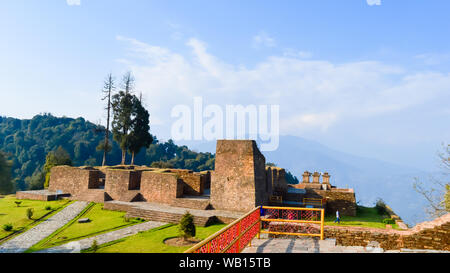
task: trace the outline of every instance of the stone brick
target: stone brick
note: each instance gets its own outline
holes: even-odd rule
[[[257,206],[268,204],[268,197],[265,173],[265,159],[257,147],[256,142],[252,140],[217,140],[215,163],[215,170],[211,178],[211,203],[215,209],[231,210],[236,211],[249,211]]]

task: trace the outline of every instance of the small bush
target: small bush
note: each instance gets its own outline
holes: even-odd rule
[[[181,219],[178,228],[179,226],[180,235],[185,239],[187,239],[195,236],[196,234],[196,229],[194,223],[194,217],[188,212],[186,212],[182,217]]]
[[[376,202],[375,208],[376,208],[378,214],[381,215],[386,215],[388,214],[386,210],[386,205],[384,201],[383,200],[379,198]]]
[[[3,230],[6,231],[11,231],[13,229],[13,225],[11,224],[4,224],[3,226]]]
[[[91,249],[95,254],[96,250],[97,252],[99,247],[97,241],[97,240],[95,240],[92,242]]]
[[[34,212],[33,208],[28,208],[26,211],[26,215],[28,219],[32,219],[32,217],[34,213]]]
[[[52,210],[51,206],[49,205],[48,204],[45,208],[45,210]]]
[[[15,201],[15,203],[17,206],[18,208],[22,202],[23,201]]]
[[[384,220],[383,218],[383,223],[388,224],[395,224],[395,220],[391,218],[385,218]]]
[[[130,222],[130,217],[126,216],[124,216],[124,221],[126,222]]]

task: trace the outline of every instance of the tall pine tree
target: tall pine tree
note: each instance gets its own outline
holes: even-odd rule
[[[149,114],[147,110],[143,107],[142,102],[142,96],[139,100],[135,95],[133,101],[133,114],[134,118],[132,124],[132,130],[130,134],[129,150],[132,156],[131,165],[134,165],[134,160],[135,156],[143,147],[148,148],[153,141],[153,138],[149,132],[150,131],[149,120]]]
[[[132,116],[133,108],[133,97],[131,94],[121,91],[112,97],[112,105],[113,113],[112,128],[113,136],[114,140],[118,143],[122,151],[122,155],[121,164],[125,166],[126,154],[129,146],[130,140],[130,134],[132,127],[133,120]]]

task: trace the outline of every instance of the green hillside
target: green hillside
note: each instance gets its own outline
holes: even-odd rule
[[[41,172],[45,163],[46,155],[60,146],[68,152],[74,166],[88,166],[101,165],[102,152],[96,150],[97,145],[104,139],[104,127],[98,126],[82,118],[55,117],[50,114],[44,114],[33,117],[30,121],[7,117],[0,117],[0,149],[12,163],[12,176],[16,190],[35,189],[41,188],[43,184]],[[214,155],[210,153],[201,153],[190,151],[187,146],[176,146],[172,140],[160,143],[154,135],[154,140],[148,149],[142,149],[136,156],[135,165],[149,165],[191,169],[197,171],[209,170],[214,168]],[[115,165],[121,162],[121,152],[117,143],[113,141],[111,136],[112,149],[107,158],[107,165]]]

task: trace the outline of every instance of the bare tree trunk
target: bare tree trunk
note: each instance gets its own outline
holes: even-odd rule
[[[106,79],[104,91],[106,94],[105,98],[102,99],[108,99],[106,110],[107,110],[107,124],[105,133],[104,144],[103,158],[102,162],[102,166],[105,166],[106,162],[106,155],[108,150],[109,144],[109,134],[111,103],[111,95],[112,91],[114,88],[114,82],[111,72]]]
[[[132,152],[131,165],[134,165],[134,162],[135,152]]]
[[[121,165],[125,165],[126,157],[126,149],[122,149],[122,158]]]

